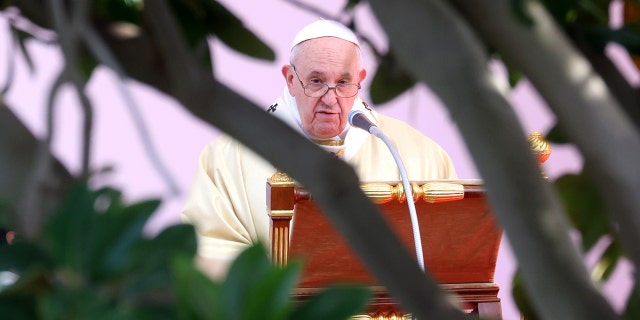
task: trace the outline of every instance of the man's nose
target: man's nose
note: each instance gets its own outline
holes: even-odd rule
[[[337,95],[337,91],[336,93],[337,87],[335,86],[328,86],[327,92],[322,96],[322,99],[325,103],[332,102],[336,101],[338,96]]]

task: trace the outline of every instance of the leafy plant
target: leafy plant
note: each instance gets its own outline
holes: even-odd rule
[[[0,292],[0,314],[9,319],[315,319],[335,319],[346,318],[363,309],[370,295],[368,289],[354,286],[332,287],[302,304],[296,304],[292,299],[291,293],[297,282],[301,270],[300,263],[290,263],[284,269],[273,266],[263,246],[258,244],[244,251],[233,264],[227,278],[221,283],[213,282],[195,267],[193,260],[196,250],[195,234],[192,225],[177,225],[169,227],[153,238],[144,237],[143,228],[150,215],[158,208],[159,200],[150,200],[128,205],[123,202],[120,192],[111,188],[91,189],[84,183],[79,183],[71,190],[63,206],[46,222],[42,239],[21,239],[13,244],[0,247],[0,270],[11,270],[19,275],[18,281]]]

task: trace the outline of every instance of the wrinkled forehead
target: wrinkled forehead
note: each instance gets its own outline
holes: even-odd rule
[[[335,70],[338,69],[355,73],[361,70],[362,62],[360,48],[351,42],[339,38],[331,37],[321,37],[307,40],[295,46],[291,53],[290,62],[299,68],[308,69],[310,65],[316,70],[325,69]]]

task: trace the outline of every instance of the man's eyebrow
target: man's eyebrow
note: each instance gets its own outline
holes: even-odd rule
[[[309,74],[308,76],[322,76],[326,75],[326,72],[316,70],[312,70]],[[353,78],[352,74],[349,72],[343,72],[341,75],[342,78],[351,79]]]

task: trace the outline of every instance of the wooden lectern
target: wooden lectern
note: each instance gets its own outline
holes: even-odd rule
[[[502,232],[499,228],[485,200],[483,188],[478,182],[464,181],[412,183],[412,191],[421,231],[425,268],[441,285],[444,290],[454,294],[462,309],[481,318],[501,319],[500,300],[497,296],[500,287],[494,282],[494,273]],[[346,243],[316,206],[306,191],[299,187],[284,174],[276,173],[267,183],[267,208],[271,218],[271,254],[275,264],[284,265],[291,258],[301,258],[305,264],[301,280],[294,294],[297,299],[303,300],[328,285],[343,282],[358,283],[370,286],[375,294],[365,314],[355,317],[359,319],[410,319],[410,315],[401,309],[365,268]],[[380,208],[385,219],[411,252],[415,253],[410,215],[405,199],[402,183],[368,183],[362,185],[363,190]]]

